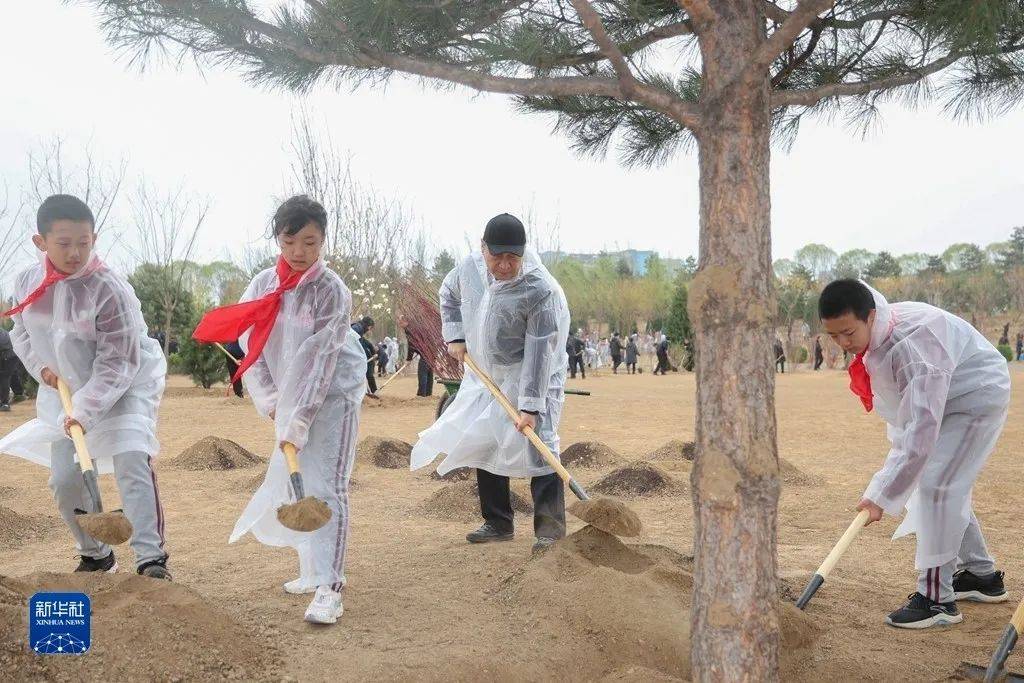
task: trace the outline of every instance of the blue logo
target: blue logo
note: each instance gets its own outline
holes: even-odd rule
[[[64,654],[81,655],[89,650],[91,643],[91,605],[89,597],[83,593],[56,593],[38,592],[29,599],[29,645],[34,652],[41,655]]]

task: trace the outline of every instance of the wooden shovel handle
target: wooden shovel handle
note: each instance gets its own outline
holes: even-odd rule
[[[386,387],[392,381],[399,376],[404,369],[408,363],[406,362],[400,367],[385,381],[378,387],[377,392],[378,393]]]
[[[297,449],[295,445],[289,442],[284,442],[282,445],[282,451],[287,462],[290,474],[294,474],[299,473],[299,465]]]
[[[819,567],[816,573],[825,579],[841,557],[866,524],[868,522],[869,514],[868,510],[862,510],[855,518],[840,538],[831,551]]]
[[[69,431],[77,453],[81,470],[84,472],[93,471],[93,463],[87,448],[83,427],[76,423],[71,426]],[[70,417],[73,409],[70,389],[64,380],[58,377],[58,392],[60,396],[65,415]]]
[[[235,358],[221,343],[217,342],[213,342],[215,346],[221,350],[235,365],[241,365],[242,361]]]
[[[1016,630],[1018,634],[1024,634],[1024,599],[1019,604],[1011,618],[1010,622]]]
[[[519,413],[487,373],[482,370],[467,352],[464,357],[465,364],[477,375],[514,422],[518,422]],[[569,473],[531,427],[527,426],[523,431],[524,434],[540,453],[548,465],[552,467],[567,484],[574,481]]]

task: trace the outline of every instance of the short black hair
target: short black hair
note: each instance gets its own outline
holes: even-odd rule
[[[374,326],[374,320],[369,316],[364,316],[360,321],[364,328],[364,329],[368,329]]]
[[[274,214],[272,221],[272,236],[277,237],[284,233],[291,236],[296,234],[312,221],[319,227],[321,234],[326,234],[327,214],[324,206],[307,195],[303,194],[293,196],[284,201]]]
[[[47,235],[52,227],[53,223],[59,220],[68,220],[78,222],[89,222],[95,230],[95,220],[92,212],[86,203],[74,196],[66,194],[57,194],[47,197],[41,204],[37,213],[37,230],[40,235]]]
[[[860,281],[853,279],[841,279],[832,282],[825,287],[821,293],[818,306],[820,319],[825,320],[838,318],[848,313],[852,313],[858,320],[867,321],[870,312],[876,308],[873,296],[868,288]]]

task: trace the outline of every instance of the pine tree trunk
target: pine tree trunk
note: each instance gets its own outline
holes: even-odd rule
[[[734,88],[735,77],[764,37],[764,24],[750,0],[720,0],[714,4],[720,19],[708,35],[700,37],[705,69],[702,101],[710,103],[700,140],[700,265],[690,289],[689,313],[697,335],[697,457],[691,478],[695,519],[695,579],[692,615],[692,661],[693,681],[773,681],[778,679],[779,627],[777,614],[776,529],[779,490],[771,322],[774,309],[771,275],[769,172],[770,110],[767,76],[761,88]]]

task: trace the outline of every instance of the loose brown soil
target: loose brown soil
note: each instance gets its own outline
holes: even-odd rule
[[[264,460],[233,441],[215,436],[207,436],[183,451],[170,462],[177,468],[196,471],[211,470],[220,471],[254,467],[263,464]]]
[[[431,494],[418,509],[421,514],[438,519],[466,522],[478,520],[482,522],[480,511],[479,490],[476,481],[463,481],[449,484]],[[512,488],[510,495],[513,511],[526,515],[531,514],[533,510],[529,499]]]
[[[409,468],[412,446],[407,442],[397,439],[374,437],[368,437],[360,441],[357,447],[357,462],[369,462],[377,467],[387,469],[405,469]]]
[[[591,487],[592,491],[603,494],[627,497],[640,497],[663,494],[676,494],[684,492],[685,488],[663,469],[652,463],[644,461],[636,461],[615,470],[602,478]]]
[[[604,443],[590,441],[574,443],[560,453],[560,460],[568,469],[579,468],[600,468],[614,465],[622,462],[623,458]]]

